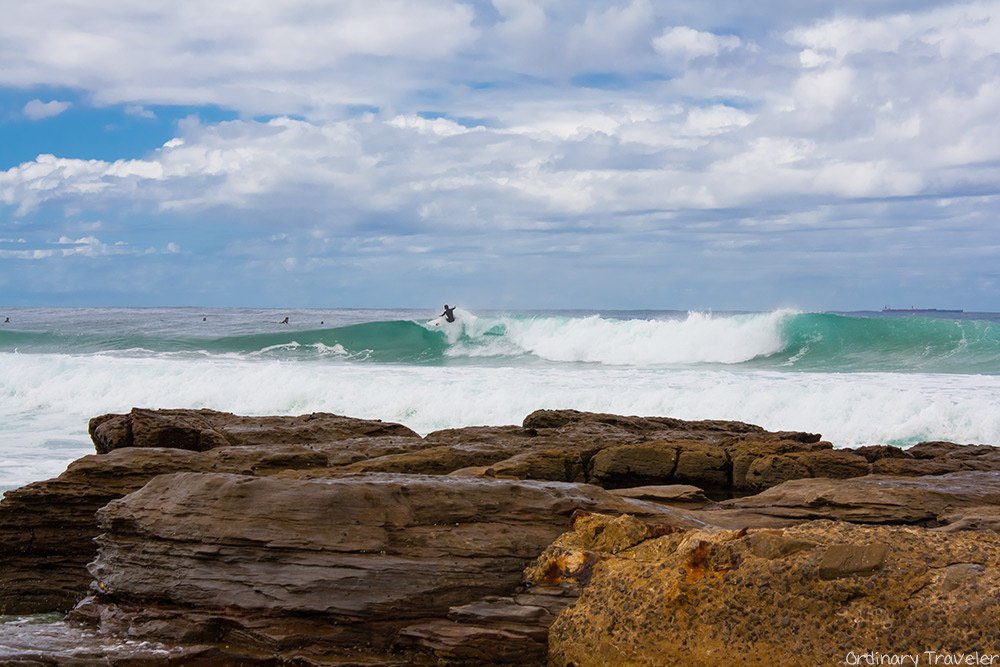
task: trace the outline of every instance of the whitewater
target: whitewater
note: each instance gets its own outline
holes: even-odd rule
[[[735,419],[772,429],[817,432],[838,447],[880,443],[908,445],[927,440],[1000,444],[1000,315],[989,313],[930,314],[812,313],[785,310],[763,313],[718,313],[659,311],[457,312],[458,321],[438,329],[426,323],[439,313],[419,310],[101,309],[18,308],[0,313],[11,321],[0,326],[0,491],[57,475],[71,461],[94,451],[86,429],[91,416],[137,408],[203,407],[250,415],[325,412],[404,423],[420,433],[457,426],[517,424],[535,408],[561,408],[690,419]]]

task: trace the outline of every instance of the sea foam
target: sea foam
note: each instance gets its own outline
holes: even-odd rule
[[[930,439],[1000,444],[1000,376],[875,373],[786,373],[770,370],[689,370],[581,365],[541,366],[431,366],[359,363],[313,363],[255,358],[214,357],[197,359],[0,353],[0,421],[6,430],[0,445],[0,487],[11,487],[59,473],[68,461],[93,451],[86,432],[88,418],[108,412],[125,412],[135,406],[154,408],[204,407],[251,415],[323,412],[400,422],[422,433],[442,428],[520,423],[524,416],[537,408],[565,408],[639,415],[663,415],[689,419],[733,419],[758,424],[768,429],[817,431],[837,446],[883,443],[909,444]]]

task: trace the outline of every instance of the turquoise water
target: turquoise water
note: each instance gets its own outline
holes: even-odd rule
[[[785,310],[763,313],[710,313],[667,311],[458,312],[458,322],[439,329],[428,324],[440,311],[392,310],[292,310],[159,308],[155,309],[9,309],[0,313],[0,351],[0,491],[58,474],[69,462],[94,450],[85,429],[91,416],[139,407],[205,407],[245,414],[297,414],[320,411],[403,423],[422,433],[461,426],[515,424],[537,408],[563,408],[690,419],[737,419],[773,429],[818,432],[837,446],[883,443],[906,445],[933,439],[1000,444],[1000,314],[956,314],[808,313]]]
[[[234,356],[305,361],[316,360],[429,365],[464,362],[484,364],[587,363],[615,366],[690,366],[719,364],[781,371],[852,372],[876,371],[993,374],[1000,372],[1000,315],[987,313],[940,316],[779,312],[748,314],[711,314],[664,311],[593,313],[502,313],[474,314],[460,311],[458,322],[439,329],[425,324],[431,314],[409,311],[296,311],[288,326],[281,324],[281,312],[237,310],[203,312],[186,309],[117,310],[71,310],[16,311],[16,322],[0,329],[0,352],[172,356]],[[384,319],[352,321],[376,315]]]

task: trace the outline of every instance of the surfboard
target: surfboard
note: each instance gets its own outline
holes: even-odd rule
[[[441,327],[448,323],[444,316],[440,316],[426,322],[426,325],[430,327],[440,328]]]

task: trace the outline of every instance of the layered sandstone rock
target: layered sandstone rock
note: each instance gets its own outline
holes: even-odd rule
[[[199,470],[205,467],[194,453],[182,450],[158,449],[135,455],[135,450],[122,450],[106,456],[87,456],[73,463],[57,479],[34,483],[6,493],[0,508],[0,614],[17,614],[60,611],[66,612],[85,595],[91,579],[86,570],[87,563],[94,559],[96,549],[93,540],[99,532],[95,512],[110,501],[140,488],[156,475],[183,470]]]
[[[165,447],[202,451],[219,447],[248,445],[305,444],[334,442],[356,437],[392,436],[419,437],[415,432],[400,424],[358,419],[325,413],[315,413],[299,416],[273,416],[251,417],[205,409],[154,410],[134,408],[129,414],[107,414],[90,420],[89,431],[98,453],[106,453],[114,449],[129,447]]]
[[[76,609],[75,618],[90,618],[105,631],[119,636],[175,642],[215,640],[224,644],[236,637],[252,648],[319,656],[354,646],[419,650],[439,658],[471,659],[502,639],[507,652],[491,656],[496,662],[538,662],[545,653],[545,631],[554,613],[537,599],[516,598],[523,568],[568,525],[570,515],[579,509],[627,512],[641,507],[592,486],[559,483],[384,474],[352,476],[328,480],[296,480],[221,474],[180,473],[157,477],[140,490],[111,503],[99,512],[102,526],[99,555],[90,568],[95,580],[94,597]],[[654,509],[660,523],[678,527],[698,525],[681,513]]]
[[[930,527],[942,526],[967,516],[967,510],[988,507],[1000,507],[1000,471],[969,471],[944,474],[939,476],[903,477],[876,475],[841,480],[827,479],[804,479],[788,481],[756,495],[723,502],[715,510],[702,513],[708,522],[718,525],[756,525],[758,517],[786,519],[797,522],[819,519],[836,519],[855,523],[920,525]]]
[[[521,425],[448,429],[421,437],[401,425],[321,414],[292,417],[245,417],[206,410],[139,410],[95,418],[90,427],[99,454],[74,462],[61,477],[6,493],[0,510],[0,614],[67,610],[94,586],[72,615],[107,635],[167,642],[164,664],[528,664],[545,662],[548,627],[558,615],[555,663],[598,664],[623,647],[636,665],[656,655],[635,648],[645,641],[675,656],[659,636],[667,630],[708,652],[690,654],[702,661],[717,657],[704,619],[729,604],[743,604],[746,615],[758,587],[764,608],[780,606],[785,585],[791,610],[814,594],[826,612],[861,623],[909,624],[910,617],[874,603],[874,594],[824,584],[768,583],[769,568],[826,582],[878,576],[887,569],[918,577],[918,538],[929,535],[927,563],[952,547],[961,555],[983,534],[977,560],[956,562],[946,578],[993,614],[992,563],[1000,560],[991,537],[1000,524],[1000,448],[924,442],[907,450],[881,445],[837,450],[814,433],[772,432],[744,423],[543,410],[530,414]],[[577,646],[587,610],[614,585],[623,601],[644,575],[657,577],[659,593],[682,590],[665,608],[642,596],[608,610]],[[762,626],[755,634],[725,613],[728,641],[782,648],[787,638]],[[575,513],[575,532],[560,541],[522,577],[521,572],[564,528]],[[159,664],[127,653],[104,656],[108,664]],[[652,610],[687,619],[688,625],[645,618]],[[893,542],[899,535],[912,559],[893,560]],[[640,626],[618,636],[637,608]],[[728,585],[731,577],[746,589],[740,599]],[[696,579],[667,580],[683,570]],[[825,636],[835,643],[841,631],[832,627]],[[969,637],[987,626],[971,625]]]
[[[158,475],[181,471],[213,471],[260,475],[346,464],[367,456],[384,456],[426,446],[422,439],[404,426],[328,415],[309,415],[302,417],[243,417],[206,410],[135,410],[125,415],[107,415],[91,420],[91,430],[97,449],[107,453],[85,457],[73,463],[56,479],[38,482],[6,493],[0,505],[0,610],[0,614],[67,611],[85,595],[91,579],[85,568],[97,553],[93,540],[99,533],[95,512],[111,501],[138,489]]]

